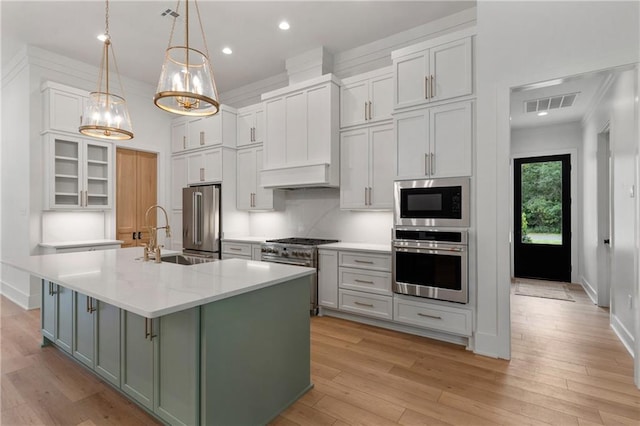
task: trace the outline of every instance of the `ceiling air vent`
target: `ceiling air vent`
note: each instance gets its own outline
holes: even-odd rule
[[[573,105],[578,94],[579,93],[570,93],[572,94],[558,95],[560,96],[549,97],[533,100],[528,100],[524,102],[524,109],[526,113],[544,111],[561,108],[569,107]]]

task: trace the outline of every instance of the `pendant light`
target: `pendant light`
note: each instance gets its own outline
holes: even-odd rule
[[[157,92],[154,97],[154,103],[161,109],[177,114],[191,116],[207,116],[216,114],[219,110],[218,94],[213,75],[213,71],[209,59],[209,55],[197,1],[194,0],[204,47],[205,53],[190,46],[189,31],[189,0],[184,1],[186,5],[185,24],[185,40],[184,45],[172,45],[175,26],[180,4],[179,0],[176,9],[168,46],[165,53],[165,58],[157,88]]]
[[[111,54],[120,86],[120,93],[124,94],[109,32],[109,1],[106,0],[105,11],[105,30],[103,46],[103,50],[98,79],[98,86],[97,91],[91,92],[83,113],[79,132],[85,135],[100,138],[114,140],[128,140],[134,137],[126,102],[124,98],[110,92],[109,54]],[[105,82],[103,91],[103,74]]]

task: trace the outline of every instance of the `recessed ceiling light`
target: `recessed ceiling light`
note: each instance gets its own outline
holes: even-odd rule
[[[102,42],[106,41],[108,37],[106,34],[101,34],[97,36],[97,39]]]
[[[233,53],[231,48],[227,47],[226,47],[222,49],[222,52],[225,54],[229,55]]]
[[[548,112],[546,111],[541,111],[536,114],[539,116],[544,116],[548,115]]]
[[[282,21],[281,23],[280,21],[279,28],[282,30],[288,30],[290,27],[289,23],[286,21]]]

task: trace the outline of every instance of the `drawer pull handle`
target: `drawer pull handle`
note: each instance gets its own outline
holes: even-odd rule
[[[355,300],[354,304],[362,306],[364,306],[372,308],[375,306],[372,304],[363,303],[356,301]]]
[[[240,248],[233,247],[229,247],[229,250],[236,251],[242,251],[242,249]]]
[[[368,264],[372,264],[375,262],[371,261],[367,261],[356,259],[353,261],[356,263]]]
[[[358,283],[372,284],[373,286],[374,282],[373,281],[363,280],[357,279],[353,280]]]
[[[425,314],[421,313],[417,313],[419,316],[428,318],[442,320],[442,317],[438,316]]]

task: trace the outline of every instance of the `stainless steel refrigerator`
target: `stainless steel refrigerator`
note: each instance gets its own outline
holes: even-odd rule
[[[185,253],[215,258],[219,258],[220,248],[220,185],[204,185],[191,187],[183,188],[183,249]]]

